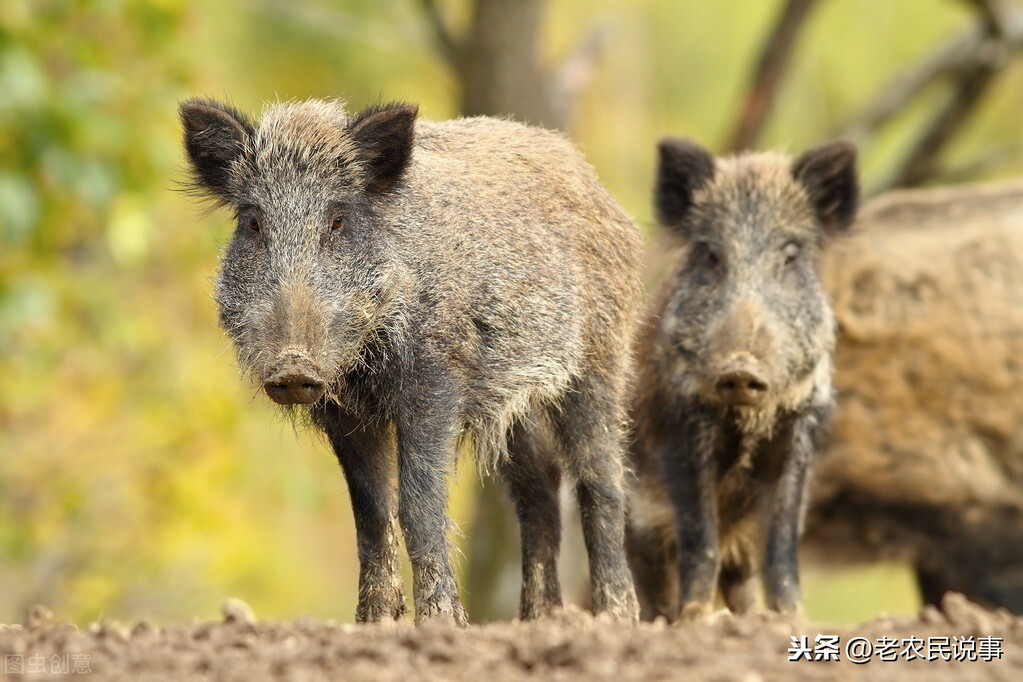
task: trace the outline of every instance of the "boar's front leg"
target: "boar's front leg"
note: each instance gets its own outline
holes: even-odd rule
[[[467,616],[458,594],[451,563],[447,535],[448,472],[453,460],[459,420],[454,395],[445,385],[432,385],[421,378],[414,395],[405,395],[399,417],[396,421],[398,442],[398,512],[412,568],[416,624],[435,618],[449,619],[461,626],[467,625]]]
[[[805,508],[805,496],[807,481],[807,471],[814,454],[814,440],[812,430],[813,417],[803,417],[794,423],[791,441],[792,447],[778,482],[768,520],[766,556],[764,566],[764,588],[768,608],[786,614],[798,613],[801,609],[801,600],[798,565],[798,547]]]
[[[356,622],[375,622],[403,617],[406,610],[402,581],[399,569],[395,497],[392,476],[393,461],[389,437],[385,426],[379,422],[361,423],[332,403],[315,411],[314,417],[327,434],[342,467],[348,486],[355,520],[360,564],[359,597],[356,615]]]
[[[715,465],[712,439],[709,435],[710,427],[695,415],[690,415],[686,420],[676,448],[663,452],[661,460],[665,484],[676,514],[678,545],[678,566],[680,581],[681,618],[688,619],[708,615],[712,612],[715,593],[719,580],[720,565],[715,494]]]

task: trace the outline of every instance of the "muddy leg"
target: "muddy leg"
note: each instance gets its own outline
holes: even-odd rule
[[[314,413],[314,417],[327,434],[343,470],[348,486],[355,519],[360,566],[358,607],[356,613],[356,622],[374,622],[402,617],[406,610],[402,580],[399,570],[395,496],[392,483],[391,469],[394,464],[387,431],[378,424],[363,425],[331,403]]]
[[[643,528],[631,522],[626,525],[626,548],[640,606],[641,620],[651,621],[661,615],[670,622],[677,618],[679,607],[677,557],[673,535],[674,530],[650,526]]]
[[[455,411],[435,397],[444,393],[440,389],[431,395],[431,404],[417,404],[406,417],[397,420],[398,452],[398,513],[412,567],[416,624],[435,618],[449,619],[461,626],[467,625],[467,616],[458,594],[451,563],[447,535],[448,520],[447,511],[448,495],[447,476],[454,457],[457,417]]]
[[[764,573],[764,587],[768,608],[785,614],[798,613],[801,609],[801,596],[798,563],[798,548],[803,517],[807,469],[813,453],[810,434],[798,423],[794,430],[791,456],[778,483],[769,522]]]
[[[509,441],[510,458],[502,464],[502,473],[509,486],[519,523],[521,536],[523,580],[520,603],[520,619],[527,620],[548,615],[562,604],[557,564],[561,533],[559,494],[561,470],[552,453],[544,449],[542,435],[532,428],[519,423],[513,428]]]
[[[720,567],[714,477],[714,436],[711,425],[712,420],[702,419],[695,411],[688,416],[681,431],[677,449],[663,452],[660,458],[666,487],[676,514],[678,546],[678,567],[680,578],[681,618],[694,618],[712,613]]]
[[[613,617],[633,621],[638,620],[638,604],[624,548],[625,535],[624,454],[622,426],[624,419],[619,392],[609,385],[593,380],[579,381],[566,395],[559,410],[554,410],[553,418],[566,465],[577,480],[576,493],[581,513],[584,539],[589,557],[592,607],[595,613],[607,613]]]

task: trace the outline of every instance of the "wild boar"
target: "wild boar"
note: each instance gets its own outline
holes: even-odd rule
[[[864,205],[852,233],[826,254],[821,275],[839,326],[834,380],[840,404],[828,447],[815,472],[804,547],[807,558],[829,562],[905,561],[915,569],[924,602],[940,606],[947,591],[961,592],[974,601],[1023,613],[1023,287],[1023,180],[887,193]]]
[[[627,543],[644,617],[694,617],[710,613],[718,588],[731,611],[743,613],[755,603],[757,578],[761,573],[769,607],[786,613],[800,609],[797,551],[805,505],[806,478],[833,410],[832,370],[835,335],[833,318],[819,281],[818,262],[824,244],[852,224],[859,199],[855,148],[839,141],[813,149],[794,160],[779,154],[761,153],[718,159],[692,142],[670,139],[662,141],[654,199],[661,224],[682,243],[673,265],[654,296],[646,327],[638,345],[639,374],[633,409],[636,433],[630,453],[636,477],[630,496]]]
[[[181,105],[184,141],[197,190],[235,211],[237,227],[223,254],[216,291],[220,322],[235,344],[242,365],[277,403],[305,408],[330,441],[347,479],[355,517],[361,568],[357,621],[375,621],[403,615],[405,603],[397,560],[397,526],[401,527],[412,566],[416,622],[439,616],[466,623],[448,555],[447,479],[460,443],[472,448],[482,469],[499,469],[509,484],[521,523],[523,558],[522,617],[543,616],[561,603],[557,572],[560,523],[557,492],[563,470],[576,481],[590,563],[593,609],[623,618],[635,618],[636,603],[624,549],[624,428],[633,363],[630,349],[641,292],[639,277],[641,241],[632,221],[599,183],[592,169],[566,140],[551,132],[486,117],[434,122],[419,119],[417,107],[397,102],[350,114],[340,102],[318,100],[270,105],[257,122],[221,102],[192,98]]]

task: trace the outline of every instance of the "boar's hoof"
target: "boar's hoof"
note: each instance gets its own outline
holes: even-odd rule
[[[399,591],[390,601],[382,595],[378,598],[364,601],[359,603],[356,614],[356,623],[376,623],[402,620],[407,611],[403,596]]]
[[[296,371],[292,369],[286,369],[276,373],[264,381],[264,389],[268,396],[275,402],[282,405],[309,404],[316,402],[324,393],[325,387],[323,380],[311,372]]]
[[[449,624],[465,628],[468,624],[468,617],[463,605],[457,596],[447,598],[441,597],[434,597],[427,600],[417,601],[415,623],[419,625],[430,623],[435,625],[440,624]]]
[[[639,619],[640,613],[639,603],[633,586],[630,582],[610,583],[596,586],[591,597],[593,611],[596,616],[603,616],[615,621],[636,623]]]
[[[728,405],[747,406],[755,406],[761,403],[766,396],[768,389],[768,383],[762,378],[749,370],[735,370],[723,374],[719,377],[715,388],[722,401]]]

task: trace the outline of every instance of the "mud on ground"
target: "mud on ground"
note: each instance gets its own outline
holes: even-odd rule
[[[928,607],[915,619],[880,618],[858,627],[832,627],[762,614],[737,619],[722,613],[706,621],[671,626],[659,623],[634,626],[609,622],[572,609],[540,622],[475,625],[463,630],[443,625],[412,626],[408,623],[360,626],[307,619],[285,622],[256,620],[244,604],[230,599],[224,606],[224,620],[157,627],[143,622],[130,626],[102,622],[82,628],[56,621],[40,606],[29,611],[23,625],[0,625],[0,655],[6,680],[90,680],[362,680],[408,682],[415,680],[475,680],[486,682],[529,679],[570,680],[759,680],[1023,680],[1023,618],[982,609],[956,594],[946,597],[943,613]],[[905,660],[903,638],[921,638],[921,654],[927,656],[928,637],[972,637],[978,653],[977,661]],[[849,662],[845,645],[856,636],[876,644],[881,637],[898,640],[895,663],[873,658],[865,665]],[[838,635],[839,662],[789,660],[794,637],[806,636],[810,657],[815,656],[815,638],[819,635]],[[981,638],[999,638],[1000,658],[992,658],[992,649],[981,644]]]

